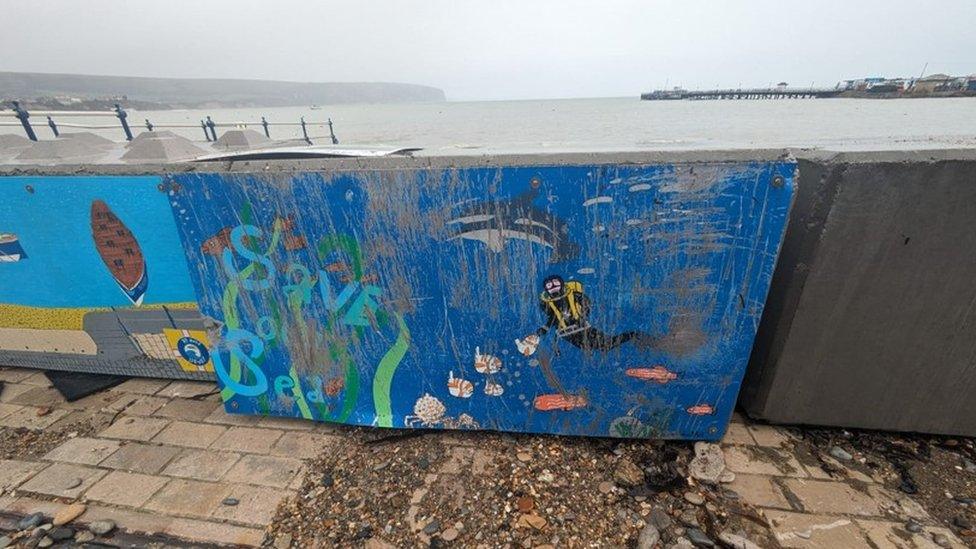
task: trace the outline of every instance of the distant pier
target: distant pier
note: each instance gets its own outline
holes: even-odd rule
[[[652,91],[641,95],[641,100],[753,100],[776,99],[809,99],[838,97],[844,90],[832,88],[761,88],[759,89],[723,89],[694,91],[680,90]]]

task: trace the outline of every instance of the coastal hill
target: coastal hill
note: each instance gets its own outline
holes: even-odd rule
[[[0,98],[7,100],[19,99],[28,103],[61,104],[65,106],[82,108],[93,100],[120,100],[133,106],[151,106],[156,108],[251,107],[303,106],[319,104],[359,103],[424,102],[445,101],[445,93],[440,89],[423,85],[381,82],[346,83],[342,82],[314,83],[261,80],[127,77],[72,74],[0,72]]]

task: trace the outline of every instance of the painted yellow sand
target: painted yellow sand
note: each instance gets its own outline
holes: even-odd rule
[[[0,328],[0,351],[22,351],[94,355],[98,353],[96,344],[86,332],[73,330],[49,329]]]
[[[0,327],[5,328],[33,329],[38,330],[82,330],[84,315],[91,312],[102,312],[112,310],[108,308],[56,308],[38,307],[4,304],[0,304]],[[187,310],[194,310],[198,306],[193,302],[184,302],[182,303],[145,305],[138,308],[140,310],[158,310],[164,306],[170,309]]]

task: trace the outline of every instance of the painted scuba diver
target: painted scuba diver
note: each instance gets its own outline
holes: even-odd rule
[[[605,333],[591,326],[587,319],[591,307],[589,298],[583,293],[582,284],[578,281],[565,282],[559,275],[550,275],[543,280],[543,291],[540,295],[540,306],[546,317],[546,324],[538,329],[536,333],[541,337],[554,327],[558,337],[583,350],[609,351],[618,347],[629,341],[642,348],[653,346],[656,340],[648,334],[635,331],[630,331],[614,335]]]

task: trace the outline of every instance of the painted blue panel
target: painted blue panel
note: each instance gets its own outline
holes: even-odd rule
[[[280,415],[375,426],[469,428],[587,435],[716,439],[724,432],[746,366],[788,216],[796,165],[787,163],[519,167],[349,172],[336,174],[183,174],[175,176],[171,199],[202,312],[221,324],[214,363],[228,411]]]
[[[166,338],[166,331],[195,330],[198,336],[203,328],[180,239],[160,176],[0,176],[0,345],[0,365],[141,376],[213,379],[204,367],[182,368]]]

